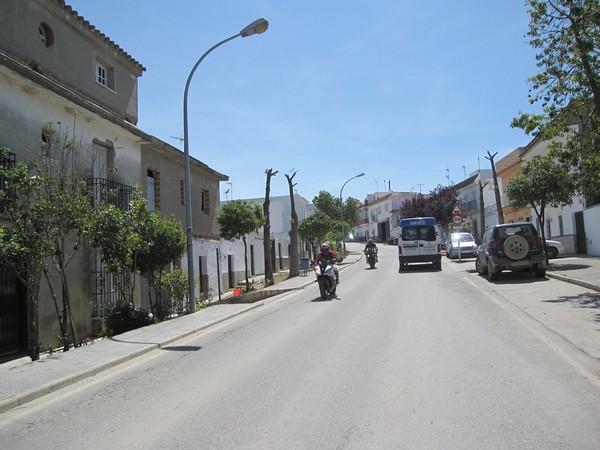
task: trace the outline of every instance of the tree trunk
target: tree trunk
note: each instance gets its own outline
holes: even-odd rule
[[[271,239],[270,234],[271,230],[270,221],[270,186],[271,178],[279,172],[269,168],[266,172],[267,177],[266,182],[265,200],[263,206],[263,212],[265,221],[263,231],[264,266],[265,274],[265,281],[267,285],[274,285],[273,270],[273,266],[271,258]]]
[[[244,252],[245,274],[246,292],[250,291],[249,277],[248,268],[247,246],[247,242],[245,234],[242,238],[244,245]]]
[[[60,330],[60,336],[63,341],[67,341],[67,334],[61,315],[58,304],[58,300],[53,287],[47,268],[44,268],[43,272],[45,277],[50,294],[51,298],[52,298],[56,314],[57,320],[59,324]]]
[[[504,223],[504,219],[501,201],[500,189],[499,188],[497,175],[495,167],[494,158],[497,154],[497,152],[492,155],[488,150],[488,156],[485,157],[490,161],[492,170],[493,180],[494,185],[496,206],[499,225]]]
[[[291,211],[290,249],[289,278],[300,276],[299,275],[299,266],[300,262],[299,255],[299,246],[298,223],[298,217],[295,208],[295,202],[293,190],[294,185],[293,183],[293,179],[297,172],[294,172],[291,176],[285,175],[288,181],[290,195]]]
[[[39,290],[42,268],[31,264],[27,264],[27,273],[25,274],[26,288],[26,294],[28,322],[28,348],[31,360],[34,361],[39,360],[40,354],[39,329]]]
[[[483,182],[480,178],[479,183],[479,192],[480,198],[479,196],[480,202],[479,206],[480,212],[480,229],[478,238],[481,240],[485,232],[486,227],[485,218],[485,207],[484,192],[484,188],[487,186],[488,182]]]
[[[63,351],[69,351],[70,341],[72,341],[74,347],[78,346],[79,342],[73,317],[70,299],[70,293],[67,280],[66,269],[66,265],[64,257],[64,239],[61,240],[57,238],[56,243],[58,271],[61,280],[63,309],[63,321],[62,328],[65,332],[65,342],[63,342]],[[71,337],[69,338],[67,330],[70,323]]]

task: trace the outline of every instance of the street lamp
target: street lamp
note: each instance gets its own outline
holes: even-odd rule
[[[343,210],[343,206],[342,193],[344,188],[347,183],[353,179],[364,176],[365,174],[366,173],[361,173],[347,180],[343,185],[340,191],[340,205],[341,213],[342,235],[342,245],[344,253],[346,252],[345,240],[344,235],[345,231],[344,227]]]
[[[238,37],[245,37],[265,32],[268,28],[269,24],[267,20],[262,18],[253,22],[244,28],[237,34],[230,37],[216,44],[203,54],[195,64],[192,69],[189,75],[185,86],[183,106],[184,138],[184,159],[186,226],[187,249],[188,261],[188,289],[190,313],[195,312],[195,299],[193,246],[192,233],[192,217],[191,194],[190,165],[188,130],[188,124],[187,103],[189,86],[194,73],[205,57],[215,49],[225,43]]]

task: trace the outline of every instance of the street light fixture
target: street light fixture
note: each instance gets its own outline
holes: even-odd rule
[[[348,182],[356,178],[361,177],[365,175],[365,173],[361,173],[347,180],[343,185],[340,191],[340,205],[341,213],[342,235],[342,245],[344,253],[346,252],[345,240],[344,235],[345,231],[344,226],[343,212],[343,208],[342,193],[345,186]]]
[[[265,32],[268,28],[269,24],[267,20],[262,18],[253,22],[244,28],[237,34],[221,41],[213,46],[200,57],[193,67],[189,75],[185,86],[183,108],[184,134],[184,154],[185,198],[186,220],[186,231],[188,263],[188,289],[190,313],[195,312],[195,297],[193,248],[192,227],[191,185],[188,128],[188,123],[187,104],[189,85],[196,69],[208,54],[218,47],[225,43],[238,37],[245,37]]]

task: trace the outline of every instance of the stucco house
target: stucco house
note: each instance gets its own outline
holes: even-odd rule
[[[370,239],[380,243],[385,243],[397,239],[399,231],[400,209],[403,202],[415,196],[415,192],[400,192],[389,191],[385,192],[377,192],[367,195],[364,202],[360,205],[358,210],[359,222],[357,226],[353,227],[352,231],[355,240],[365,242]]]
[[[134,185],[139,185],[154,210],[161,214],[176,216],[183,224],[185,215],[183,184],[183,152],[138,129],[138,79],[146,69],[142,65],[62,0],[3,0],[0,4],[0,115],[0,146],[11,150],[11,164],[26,160],[28,152],[35,154],[51,134],[69,130],[82,139],[80,151],[92,164],[88,179],[95,201],[107,201],[106,191],[110,190],[121,207],[126,208]],[[191,158],[193,213],[194,252],[198,259],[194,269],[202,291],[216,290],[221,275],[216,272],[212,260],[218,253],[220,242],[215,220],[219,204],[219,182],[227,180],[226,176]],[[79,336],[93,335],[95,321],[102,316],[102,306],[111,303],[113,294],[110,278],[103,269],[99,255],[84,244],[73,264],[72,287],[74,320]],[[0,356],[25,350],[27,327],[23,288],[9,271],[1,270],[0,278]],[[40,291],[39,340],[43,348],[57,345],[58,328],[57,315],[46,289]],[[145,286],[142,279],[134,300],[137,306],[146,306]],[[185,256],[180,265],[186,266]]]
[[[600,204],[588,204],[587,200],[577,194],[570,205],[560,208],[547,207],[545,213],[545,232],[546,238],[561,241],[565,247],[565,253],[579,253],[600,256],[600,208]],[[535,136],[525,147],[520,158],[522,166],[535,158],[547,154],[551,142]],[[533,222],[537,221],[535,212],[531,208],[530,215]]]

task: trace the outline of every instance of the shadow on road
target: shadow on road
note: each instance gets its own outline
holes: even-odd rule
[[[201,350],[202,347],[198,346],[188,346],[182,345],[184,346],[173,346],[161,347],[161,350],[178,351],[190,351],[188,352]]]

